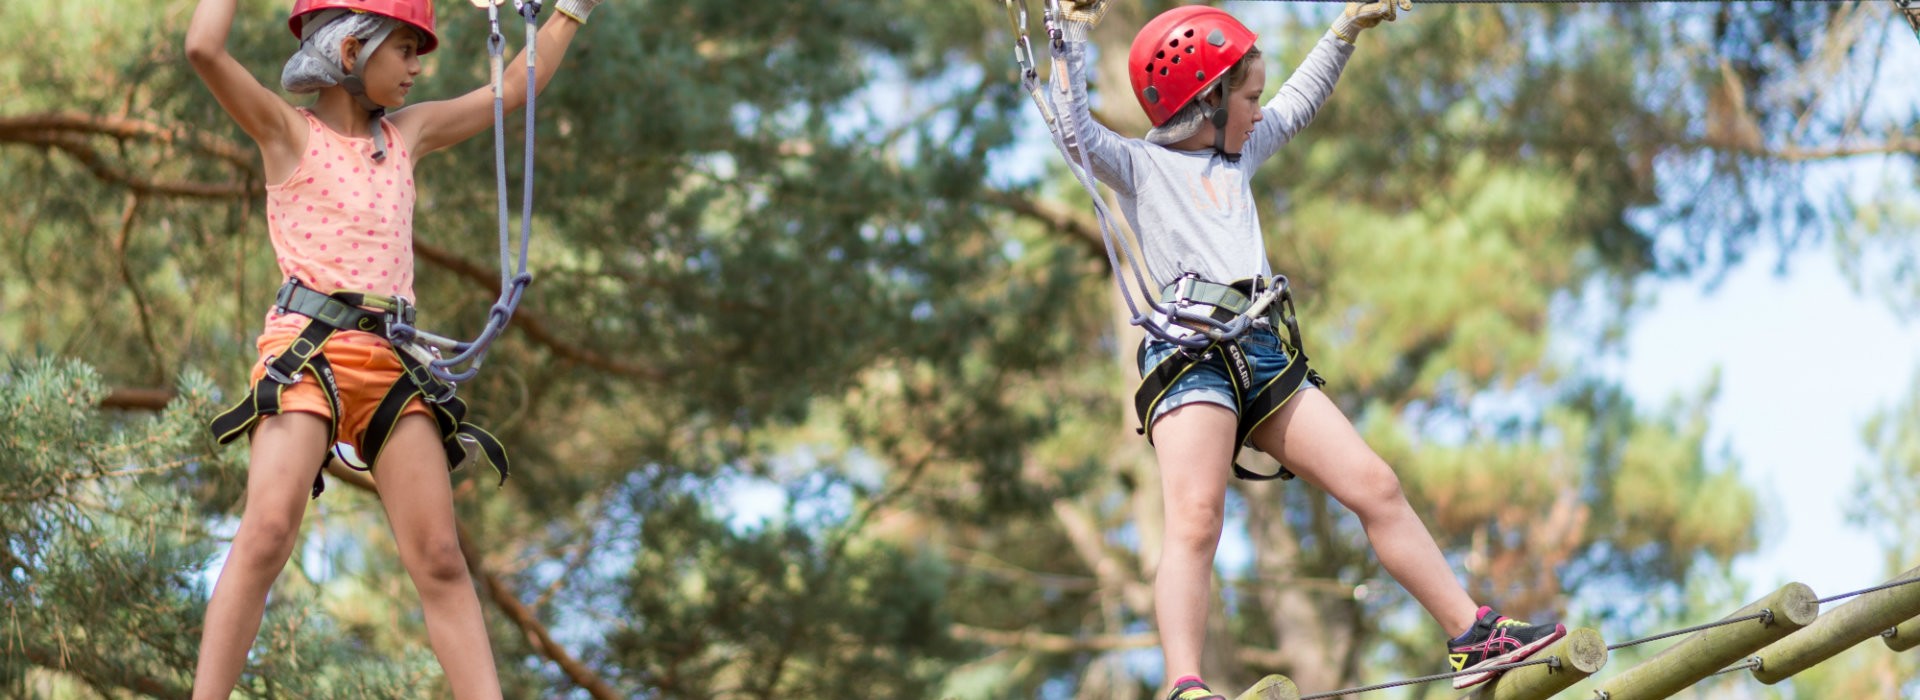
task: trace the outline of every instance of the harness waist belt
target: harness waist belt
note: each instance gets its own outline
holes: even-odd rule
[[[1288,330],[1290,344],[1283,339],[1281,351],[1289,356],[1288,364],[1280,374],[1263,385],[1253,386],[1250,360],[1239,338],[1215,342],[1200,350],[1181,348],[1145,373],[1134,397],[1142,432],[1151,441],[1150,427],[1154,411],[1176,381],[1198,366],[1209,363],[1220,365],[1228,378],[1240,410],[1236,428],[1233,471],[1236,477],[1247,480],[1291,479],[1294,475],[1284,467],[1275,474],[1259,474],[1237,464],[1238,453],[1257,427],[1283,407],[1307,381],[1318,387],[1326,381],[1308,366],[1294,314],[1287,280],[1281,276],[1273,293],[1279,296],[1256,322],[1277,332],[1282,325]],[[1180,306],[1206,305],[1213,308],[1207,314],[1216,322],[1229,323],[1252,308],[1255,298],[1276,286],[1262,277],[1227,284],[1219,284],[1188,275],[1162,289],[1162,303]],[[1145,340],[1139,349],[1144,362]]]
[[[501,442],[482,428],[465,421],[467,405],[455,395],[455,386],[433,374],[427,366],[389,338],[389,326],[398,323],[411,324],[416,310],[401,297],[381,297],[353,292],[321,293],[291,279],[276,294],[277,308],[312,319],[286,348],[266,361],[265,376],[235,405],[214,418],[209,428],[222,445],[249,434],[262,418],[282,412],[281,392],[301,381],[311,371],[322,388],[332,415],[327,442],[330,447],[337,442],[343,403],[331,367],[322,351],[327,341],[340,331],[362,331],[387,337],[404,370],[378,404],[365,432],[358,438],[364,464],[375,464],[380,452],[391,437],[408,404],[417,396],[427,405],[439,432],[450,469],[474,459],[484,460],[497,471],[503,484],[511,466]],[[325,489],[322,477],[316,473],[312,494],[315,498]],[[330,456],[329,451],[319,456],[321,472]]]

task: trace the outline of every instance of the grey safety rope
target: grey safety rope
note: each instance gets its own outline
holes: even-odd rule
[[[1147,277],[1147,264],[1141,232],[1135,231],[1130,239],[1122,233],[1091,175],[1091,160],[1082,147],[1077,155],[1067,145],[1069,140],[1082,143],[1071,120],[1061,120],[1057,94],[1065,94],[1072,89],[1064,81],[1068,75],[1060,0],[1043,0],[1044,16],[1052,54],[1054,92],[1041,89],[1028,29],[1029,6],[1027,0],[1002,0],[1015,38],[1015,59],[1020,69],[1022,87],[1027,91],[1041,113],[1055,148],[1065,157],[1069,169],[1093,203],[1101,236],[1120,296],[1127,305],[1131,324],[1138,326],[1154,337],[1186,348],[1198,349],[1240,337],[1279,298],[1281,287],[1271,287],[1257,295],[1244,313],[1225,323],[1176,302],[1164,304],[1157,301]],[[1200,329],[1199,334],[1182,333],[1170,327],[1176,320],[1186,328]],[[1132,287],[1128,282],[1129,275],[1135,280]],[[1145,300],[1145,311],[1138,303]]]
[[[446,382],[462,382],[476,376],[491,345],[507,327],[531,280],[527,267],[528,249],[533,217],[535,114],[537,87],[536,60],[537,16],[540,9],[540,0],[516,0],[516,7],[525,21],[527,68],[521,228],[517,262],[512,256],[504,132],[504,39],[501,33],[498,2],[487,2],[491,32],[488,39],[489,62],[493,94],[495,155],[501,273],[501,295],[490,309],[486,324],[473,341],[458,341],[423,331],[406,324],[391,325],[389,339],[398,344],[418,343],[431,346],[453,356],[432,359],[426,363],[428,370]],[[465,364],[465,370],[453,369]]]

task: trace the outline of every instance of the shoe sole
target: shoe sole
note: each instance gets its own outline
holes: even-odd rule
[[[1268,675],[1242,693],[1234,700],[1293,700],[1300,697],[1297,686],[1290,680],[1283,676],[1277,675]]]
[[[1566,635],[1565,625],[1557,625],[1554,633],[1529,644],[1498,656],[1490,658],[1466,670],[1517,662],[1528,657]],[[1501,672],[1485,672],[1454,677],[1452,684],[1455,690],[1462,690],[1488,681]]]

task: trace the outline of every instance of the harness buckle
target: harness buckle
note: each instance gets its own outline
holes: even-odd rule
[[[296,290],[304,286],[297,277],[289,277],[287,281],[277,290],[275,301],[275,309],[282,314],[291,312],[290,306]]]
[[[264,359],[264,373],[267,378],[279,384],[286,386],[291,386],[300,382],[304,376],[304,372],[296,371],[290,375],[284,373],[276,367],[275,362],[276,356],[270,355]]]
[[[386,313],[390,324],[396,321],[401,324],[412,326],[416,319],[417,307],[409,302],[405,297],[394,296],[392,308]]]
[[[419,355],[426,352],[415,345],[407,344],[397,347],[402,352],[409,353],[416,361],[403,363],[405,372],[409,379],[420,391],[424,400],[429,403],[438,404],[445,403],[454,397],[457,387],[436,377],[431,370],[428,362],[419,361]]]
[[[1174,302],[1177,306],[1184,307],[1191,306],[1195,303],[1191,298],[1193,284],[1198,278],[1197,273],[1187,272],[1180,276],[1177,285]]]

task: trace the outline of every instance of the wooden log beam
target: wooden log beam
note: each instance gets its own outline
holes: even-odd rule
[[[1806,627],[1818,618],[1817,598],[1810,588],[1800,583],[1790,583],[1766,597],[1742,608],[1722,620],[1734,619],[1769,611],[1770,615],[1762,619],[1714,627],[1696,633],[1650,659],[1599,685],[1595,696],[1607,700],[1652,700],[1668,697],[1701,681],[1751,653]]]
[[[1235,700],[1301,700],[1301,695],[1296,684],[1285,676],[1279,675],[1268,675],[1237,696]]]
[[[1813,624],[1770,645],[1757,654],[1760,666],[1753,670],[1753,676],[1765,684],[1775,684],[1798,673],[1896,625],[1920,615],[1920,582],[1865,593],[1822,615]],[[1920,578],[1920,566],[1894,577],[1890,582]]]
[[[1557,658],[1557,663],[1532,665],[1507,671],[1467,696],[1465,700],[1544,700],[1599,671],[1606,664],[1609,654],[1605,640],[1598,631],[1588,628],[1578,628],[1569,631],[1567,635],[1530,658]]]

